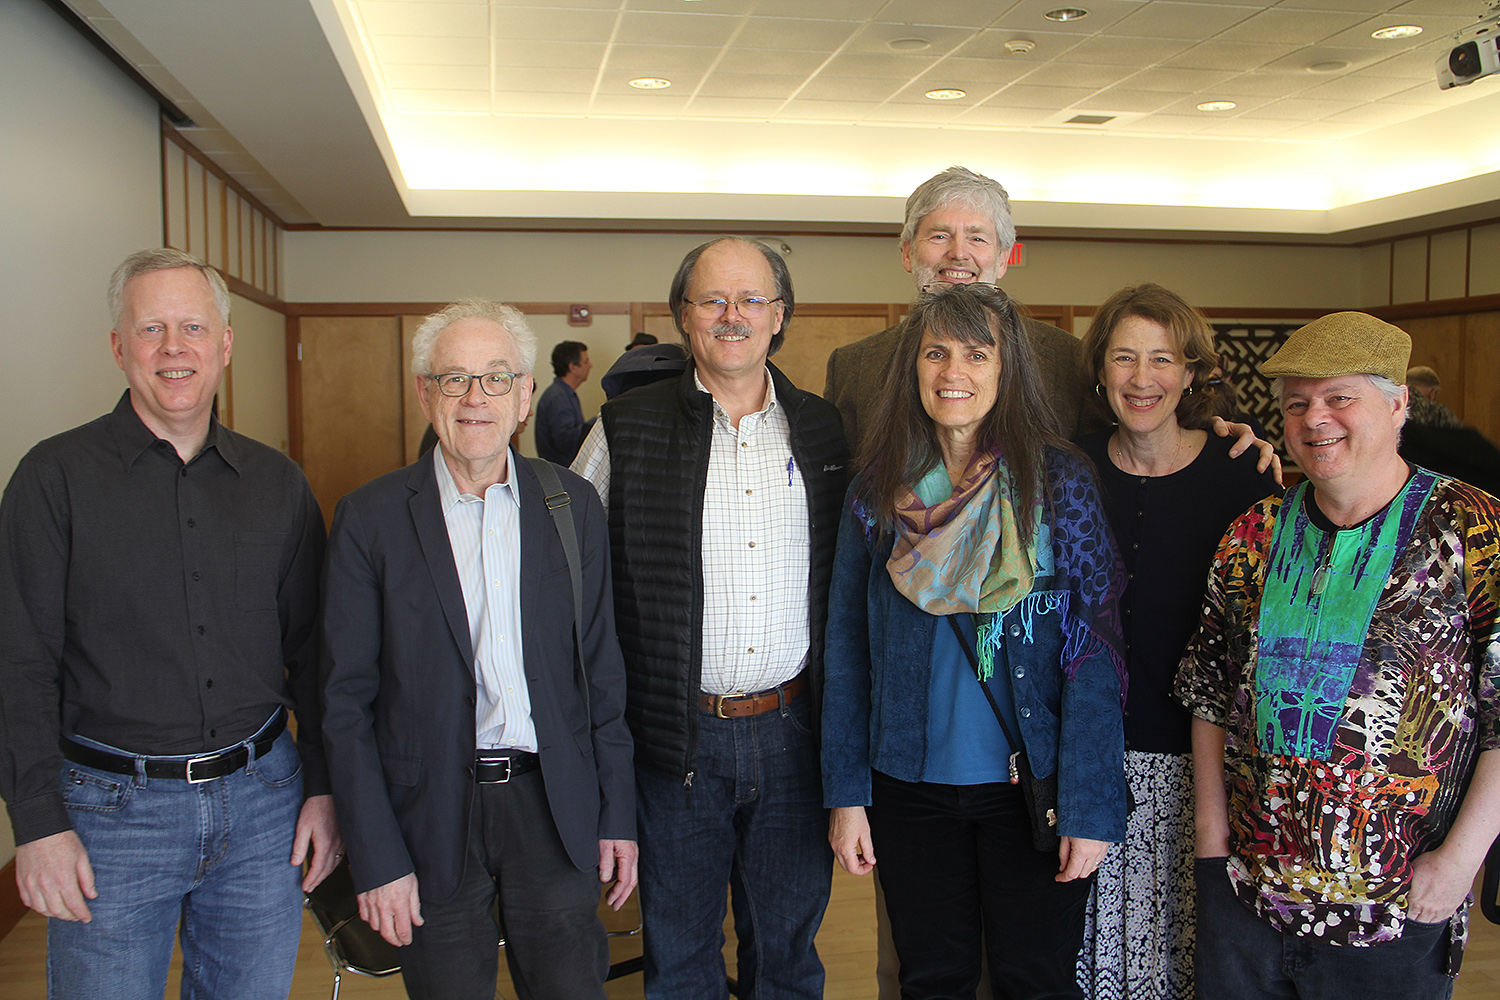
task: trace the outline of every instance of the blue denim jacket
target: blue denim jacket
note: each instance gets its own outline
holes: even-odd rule
[[[896,590],[885,567],[894,542],[891,533],[867,542],[863,521],[850,510],[858,480],[847,495],[837,543],[825,645],[825,688],[822,722],[822,764],[826,807],[870,805],[872,767],[901,781],[921,781],[925,762],[928,700],[934,630],[943,625],[941,618],[922,611]],[[1096,649],[1068,675],[1063,666],[1064,614],[1055,607],[1052,577],[1038,579],[1030,596],[1002,616],[1003,643],[994,668],[1008,670],[1027,756],[1037,776],[1059,773],[1059,834],[1117,843],[1124,840],[1126,807],[1121,679],[1106,650]]]

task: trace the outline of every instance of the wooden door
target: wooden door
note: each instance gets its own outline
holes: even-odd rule
[[[331,521],[337,501],[356,487],[404,465],[401,328],[398,316],[321,317],[300,318],[302,354],[300,385],[303,467],[326,520]]]

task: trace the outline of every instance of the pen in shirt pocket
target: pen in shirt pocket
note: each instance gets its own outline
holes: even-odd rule
[[[789,457],[787,464],[788,480],[788,486],[793,486],[794,459]]]

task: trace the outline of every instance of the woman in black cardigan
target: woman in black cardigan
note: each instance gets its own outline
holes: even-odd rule
[[[1124,844],[1104,860],[1091,901],[1078,974],[1086,994],[1096,1000],[1193,998],[1193,803],[1189,714],[1168,695],[1181,653],[1198,624],[1205,583],[1215,548],[1232,519],[1277,488],[1271,475],[1256,472],[1257,451],[1229,458],[1234,440],[1209,434],[1214,388],[1208,383],[1217,362],[1211,328],[1203,317],[1176,294],[1151,283],[1118,291],[1101,307],[1083,341],[1084,364],[1118,424],[1078,441],[1097,467],[1106,510],[1129,576],[1121,607],[1129,684],[1126,709],[1126,770],[1135,803]]]

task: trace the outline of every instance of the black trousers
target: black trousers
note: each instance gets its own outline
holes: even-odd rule
[[[1074,968],[1082,940],[1085,903],[1093,879],[1057,883],[1058,856],[1034,849],[1023,795],[1018,786],[998,783],[964,786],[903,782],[875,771],[869,821],[897,955],[903,1000],[973,1000],[979,982],[982,950],[987,954],[995,998],[1022,1000],[1082,997]]]
[[[416,1000],[493,1000],[496,987],[499,939],[504,938],[507,961],[519,1000],[604,1000],[603,983],[609,964],[607,936],[597,914],[601,885],[595,870],[579,871],[568,857],[550,814],[541,770],[535,770],[504,784],[476,785],[471,817],[465,873],[455,898],[440,904],[421,899],[423,925],[414,929],[413,944],[398,950],[408,995]],[[497,895],[499,923],[492,916]]]

